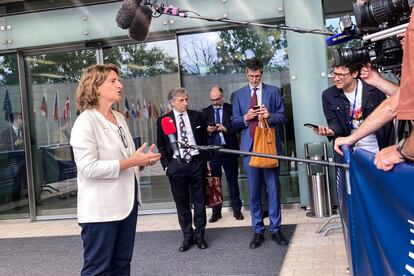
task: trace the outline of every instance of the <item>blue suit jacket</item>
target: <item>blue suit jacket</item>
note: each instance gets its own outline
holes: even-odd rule
[[[251,151],[253,144],[253,140],[250,136],[248,125],[243,118],[250,108],[251,93],[250,86],[248,85],[234,92],[232,105],[233,107],[233,115],[232,124],[235,131],[241,131],[241,140],[240,149],[243,151]],[[268,118],[269,126],[276,129],[276,145],[278,154],[283,154],[283,150],[281,145],[278,125],[283,124],[287,121],[285,114],[284,105],[281,96],[280,88],[274,86],[268,85],[262,83],[262,99],[261,104],[266,106],[267,109],[271,116]]]

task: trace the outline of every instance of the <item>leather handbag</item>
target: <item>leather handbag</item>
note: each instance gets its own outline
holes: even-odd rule
[[[269,127],[268,123],[266,119],[260,118],[257,126],[255,130],[253,149],[253,152],[258,153],[268,154],[275,155],[277,154],[275,139],[275,129]],[[271,168],[278,167],[279,163],[277,159],[267,158],[252,156],[249,163],[249,167],[262,168]]]
[[[220,177],[216,177],[211,175],[211,172],[208,172],[206,177],[205,198],[205,205],[208,207],[213,207],[219,205],[221,205],[223,201],[222,196],[221,181]]]

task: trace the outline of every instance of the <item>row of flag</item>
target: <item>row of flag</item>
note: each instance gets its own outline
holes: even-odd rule
[[[69,95],[67,94],[66,100],[64,105],[63,116],[63,120],[65,121],[69,118],[70,114],[70,108],[71,110]],[[46,118],[46,121],[48,118],[48,110],[46,98],[46,95],[43,95],[40,107],[41,115]],[[53,117],[54,121],[58,121],[59,119],[59,111],[58,96],[56,92],[55,97],[53,113]]]
[[[144,100],[142,108],[139,100],[138,99],[135,106],[134,98],[132,96],[131,107],[128,100],[128,97],[125,97],[125,102],[124,106],[125,106],[124,114],[127,119],[129,119],[131,115],[133,119],[134,118],[141,118],[141,114],[145,118],[147,119],[152,118],[157,118],[171,111],[171,109],[169,105],[165,107],[161,102],[158,109],[157,106],[155,103],[151,103],[149,100],[148,105],[145,99]]]
[[[6,121],[13,121],[12,114],[13,114],[12,107],[8,90],[6,90],[5,96],[3,104],[3,110],[5,113],[5,117],[4,117]],[[48,108],[46,99],[46,95],[45,94],[42,98],[40,106],[41,115],[47,119],[48,119]],[[71,110],[69,97],[68,93],[66,99],[64,106],[63,115],[63,120],[67,120],[70,116],[70,110]],[[59,119],[58,96],[56,92],[55,97],[53,113],[53,119],[56,121],[60,120]]]
[[[153,118],[157,118],[171,111],[170,105],[164,105],[160,102],[159,107],[154,103],[148,102],[144,99],[142,108],[139,100],[137,100],[136,105],[133,97],[132,96],[131,107],[127,97],[125,97],[125,108],[124,113],[126,118],[129,119],[131,115],[133,119],[134,118],[141,118],[141,114],[145,119]],[[6,90],[3,106],[3,110],[5,111],[5,121],[12,121],[12,107],[10,99],[8,90]],[[47,119],[48,119],[48,108],[46,94],[44,94],[41,101],[40,108],[41,115]],[[63,120],[65,121],[69,118],[71,109],[69,95],[67,94],[66,100],[64,105],[63,116]],[[54,121],[59,121],[59,108],[58,95],[56,91],[53,112],[53,117]]]

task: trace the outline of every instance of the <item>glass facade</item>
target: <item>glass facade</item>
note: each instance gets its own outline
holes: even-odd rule
[[[260,57],[266,66],[262,82],[281,87],[288,121],[281,130],[282,143],[287,156],[296,156],[300,149],[295,147],[295,135],[288,50],[286,33],[275,29],[236,27],[232,28],[213,26],[209,29],[202,24],[191,25],[198,33],[189,33],[186,27],[184,33],[167,32],[166,36],[152,37],[151,42],[139,43],[107,37],[102,44],[72,44],[68,46],[40,46],[14,53],[0,55],[0,98],[3,102],[3,114],[0,119],[0,219],[19,218],[29,218],[28,187],[32,192],[35,217],[76,216],[77,195],[76,168],[69,143],[71,128],[76,118],[75,91],[83,69],[98,62],[113,63],[121,67],[121,79],[124,86],[124,98],[115,108],[124,113],[137,147],[143,143],[156,143],[156,118],[172,109],[167,102],[167,94],[174,87],[183,86],[189,91],[190,109],[200,110],[210,104],[208,93],[213,84],[223,87],[226,102],[231,103],[231,94],[248,83],[243,69],[245,61],[254,56]],[[175,208],[167,178],[159,165],[142,170],[141,189],[144,206],[140,211],[162,211]],[[300,203],[298,172],[295,163],[281,161],[282,203]],[[239,183],[243,204],[247,205],[247,185],[241,159],[239,166]],[[182,23],[171,20],[156,24],[157,31],[164,32],[167,25]],[[229,206],[226,180],[223,176],[224,205]],[[22,98],[27,100],[27,116],[22,116]],[[93,34],[92,24],[81,31],[84,35]],[[270,20],[285,20],[279,15],[271,15]],[[24,72],[24,83],[19,78],[19,70]],[[83,24],[88,24],[89,17],[83,17]],[[107,36],[119,36],[108,31]],[[21,55],[25,63],[18,62]],[[25,152],[30,148],[30,156]],[[29,127],[21,128],[22,124]],[[7,18],[11,21],[17,18]]]
[[[27,141],[23,126],[24,123],[22,113],[22,103],[17,63],[17,55],[14,54],[0,56],[0,97],[3,101],[2,109],[5,113],[0,116],[0,214],[0,218],[28,218],[27,180],[25,144]]]

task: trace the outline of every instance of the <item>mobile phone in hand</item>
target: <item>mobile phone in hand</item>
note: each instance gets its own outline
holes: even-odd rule
[[[253,110],[257,110],[260,109],[260,106],[258,105],[252,107]]]
[[[208,126],[213,127],[217,126],[216,125],[216,123],[215,122],[212,122],[208,123]]]
[[[315,129],[319,129],[319,126],[314,124],[309,123],[305,123],[304,126]]]

